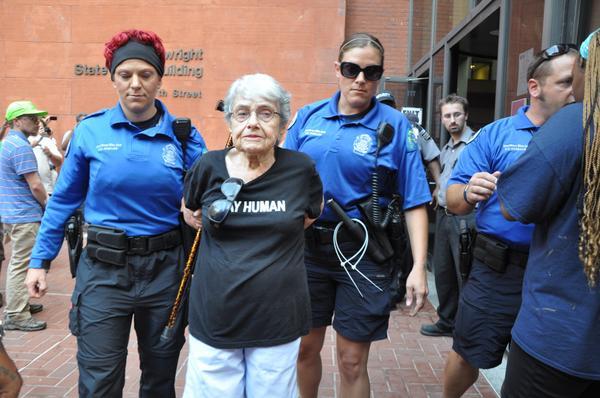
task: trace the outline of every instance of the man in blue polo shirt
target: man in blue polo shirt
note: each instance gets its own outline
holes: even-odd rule
[[[9,105],[6,112],[6,120],[11,128],[4,142],[0,156],[0,213],[6,235],[12,242],[11,258],[7,269],[6,292],[6,301],[4,330],[35,331],[45,329],[46,323],[32,317],[31,313],[42,311],[42,305],[30,305],[28,291],[24,284],[30,257],[47,199],[47,194],[39,176],[36,158],[27,137],[37,135],[41,116],[45,116],[47,112],[38,109],[29,101],[16,101]]]
[[[474,258],[471,271],[460,297],[455,322],[453,349],[449,354],[445,370],[443,393],[444,397],[460,397],[476,381],[480,368],[487,369],[500,364],[507,345],[510,341],[510,332],[521,303],[521,288],[533,226],[505,220],[501,213],[496,190],[496,180],[504,170],[518,159],[527,147],[532,136],[549,117],[567,103],[573,102],[572,85],[572,68],[576,53],[574,49],[566,45],[551,46],[538,55],[528,69],[528,88],[531,105],[520,108],[516,115],[496,121],[482,128],[463,151],[448,183],[447,196],[448,209],[455,214],[465,214],[476,208],[476,225],[478,234],[473,253]]]
[[[506,376],[502,389],[502,398],[530,397],[575,398],[600,396],[600,330],[597,323],[600,318],[600,288],[592,282],[598,275],[596,269],[589,284],[578,251],[578,242],[582,243],[581,248],[598,243],[597,234],[587,235],[599,221],[592,208],[582,203],[597,203],[598,174],[589,171],[588,166],[597,167],[597,159],[589,153],[600,145],[593,137],[598,128],[599,106],[594,106],[599,84],[599,68],[588,67],[600,62],[600,31],[595,31],[581,46],[580,59],[573,68],[573,83],[575,99],[582,102],[566,106],[554,115],[532,139],[526,152],[501,177],[498,184],[498,194],[507,218],[535,224],[523,286],[522,305],[512,332],[513,343],[509,355]],[[583,251],[582,258],[598,263],[598,252]],[[591,82],[584,95],[584,68],[586,82]],[[584,127],[582,120],[590,120]],[[586,166],[581,167],[585,156]],[[584,136],[586,144],[584,157]]]

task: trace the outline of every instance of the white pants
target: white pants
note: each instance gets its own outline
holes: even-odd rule
[[[298,397],[296,378],[296,365],[300,342],[300,338],[288,343],[271,347],[235,349],[218,349],[205,344],[189,335],[189,351],[184,398],[263,398],[267,397],[288,398],[294,398]]]

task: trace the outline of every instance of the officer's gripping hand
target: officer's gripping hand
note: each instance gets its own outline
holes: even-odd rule
[[[202,226],[202,216],[201,209],[200,209],[193,211],[187,208],[188,207],[183,207],[182,209],[185,222],[191,227],[197,230],[201,228]]]
[[[47,290],[46,275],[47,271],[44,269],[36,269],[30,268],[27,273],[25,283],[28,289],[30,297],[36,298],[40,298],[46,294]]]
[[[470,203],[477,203],[489,199],[496,189],[496,185],[501,172],[496,170],[493,174],[486,172],[480,172],[473,174],[466,189],[466,197]]]
[[[406,303],[407,307],[413,306],[410,312],[410,316],[416,315],[420,309],[424,306],[425,300],[428,294],[427,278],[424,266],[415,264],[407,279],[406,286]],[[412,305],[414,300],[414,306]]]

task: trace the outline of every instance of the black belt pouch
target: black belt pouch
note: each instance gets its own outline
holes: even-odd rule
[[[476,259],[482,262],[495,271],[500,273],[504,273],[507,267],[509,255],[509,247],[504,243],[483,234],[477,234],[474,252],[473,254]]]

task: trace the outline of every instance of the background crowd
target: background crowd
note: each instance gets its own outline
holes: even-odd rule
[[[117,97],[116,105],[83,117],[59,149],[52,135],[51,118],[30,101],[16,101],[7,106],[0,159],[0,208],[6,242],[13,242],[6,283],[4,330],[39,331],[47,325],[32,316],[44,306],[29,301],[48,292],[46,275],[63,242],[66,221],[82,204],[88,230],[87,244],[76,264],[76,284],[70,301],[69,328],[78,341],[79,396],[121,396],[125,380],[127,345],[132,322],[137,335],[141,372],[139,396],[175,397],[174,377],[188,321],[190,346],[185,397],[317,397],[322,374],[321,351],[328,326],[334,328],[341,397],[369,397],[371,387],[367,368],[371,343],[385,339],[400,282],[412,316],[422,308],[428,293],[426,274],[428,238],[427,203],[435,207],[436,221],[432,264],[439,301],[437,322],[420,326],[424,336],[453,336],[453,345],[444,370],[443,396],[460,397],[477,379],[479,370],[498,366],[509,346],[508,367],[502,397],[596,397],[600,392],[600,363],[597,348],[600,295],[598,287],[598,141],[593,138],[599,123],[600,33],[594,31],[581,46],[558,43],[537,54],[527,70],[528,103],[514,115],[492,122],[475,132],[468,127],[469,102],[453,93],[438,103],[442,124],[451,137],[440,150],[424,128],[398,111],[391,93],[376,93],[384,71],[385,47],[369,33],[353,33],[340,46],[334,70],[338,90],[329,98],[302,107],[292,119],[290,112],[291,95],[277,81],[265,74],[245,75],[233,82],[222,105],[231,143],[227,149],[208,152],[199,130],[172,115],[157,97],[164,73],[165,53],[161,38],[151,31],[131,30],[118,33],[105,44],[104,56]],[[5,351],[0,349],[2,386],[10,396],[17,396],[22,381]],[[163,331],[182,286],[190,292],[169,334]],[[187,257],[195,255],[195,271],[190,286],[180,285]],[[192,250],[184,246],[181,229],[184,223],[198,231]],[[426,176],[427,169],[436,185],[431,195]]]

